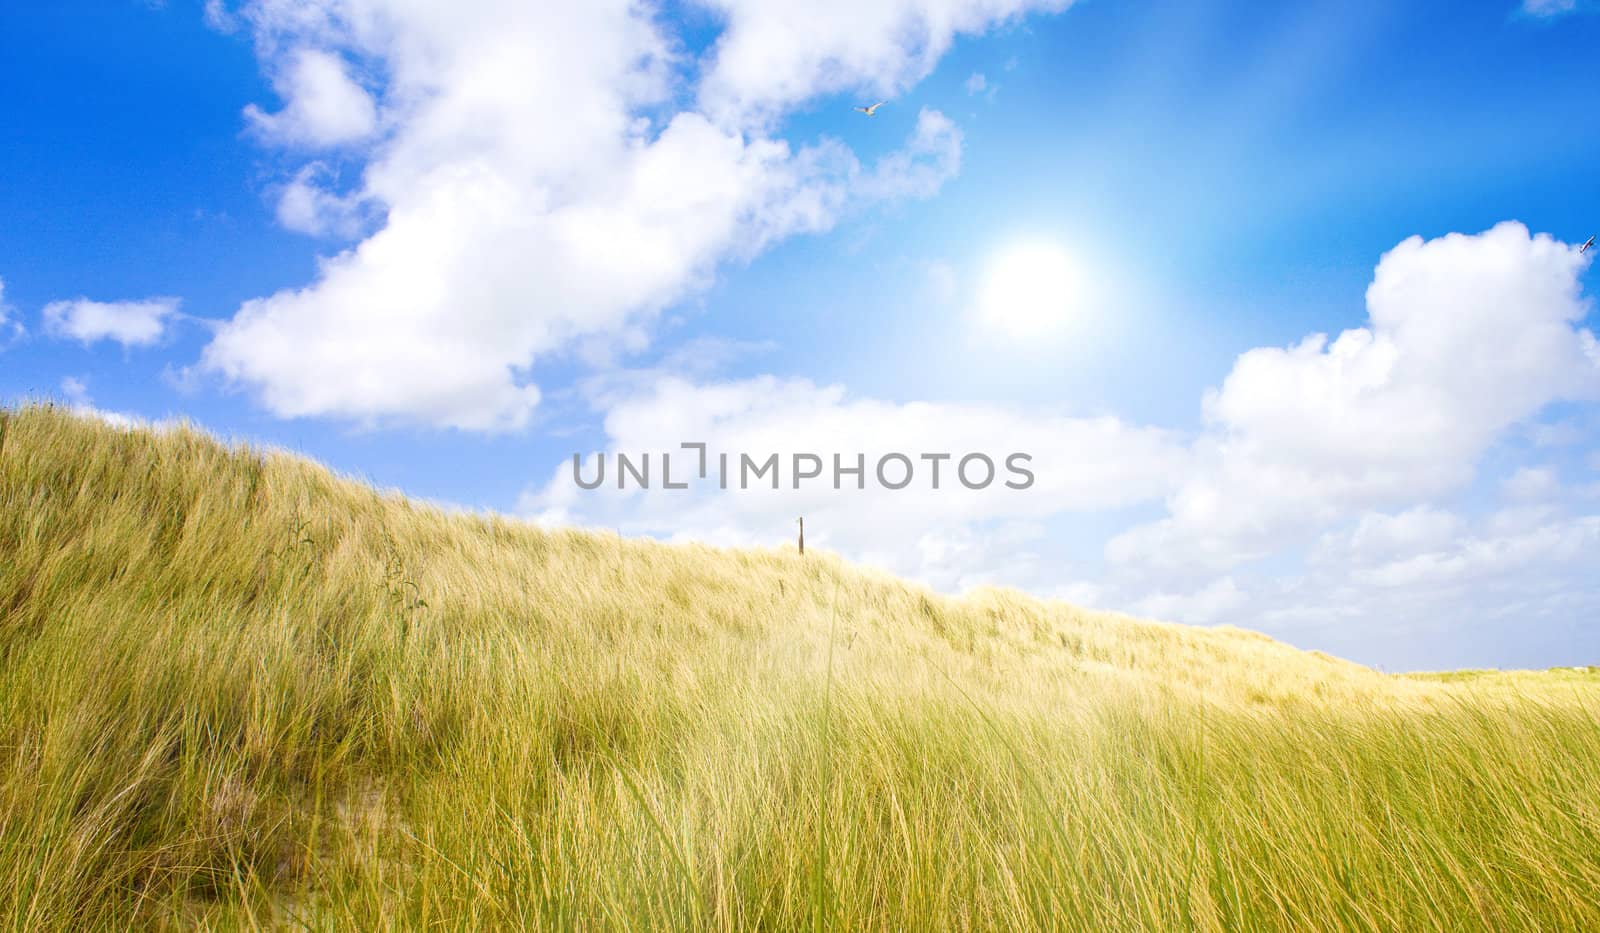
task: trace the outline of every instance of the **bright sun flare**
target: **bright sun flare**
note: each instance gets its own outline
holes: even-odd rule
[[[1082,313],[1086,285],[1081,268],[1070,253],[1058,245],[1046,242],[1030,242],[1009,247],[996,254],[986,269],[978,303],[979,314],[986,325],[1014,338],[1041,338],[1059,334]]]

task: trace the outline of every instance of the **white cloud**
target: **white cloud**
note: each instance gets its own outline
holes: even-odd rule
[[[96,407],[88,391],[86,380],[75,377],[65,377],[61,383],[61,389],[69,404],[70,409],[76,413],[100,420],[113,427],[121,429],[129,429],[139,425],[139,420],[132,416],[118,412],[106,411]]]
[[[975,72],[966,80],[964,85],[966,90],[969,95],[976,95],[986,90],[988,86],[987,78],[981,73]]]
[[[24,332],[20,323],[9,319],[14,310],[5,300],[5,285],[4,280],[0,278],[0,350],[4,349],[16,338],[21,336]]]
[[[1370,617],[1397,626],[1420,623],[1448,627],[1454,619],[1514,616],[1519,610],[1530,612],[1524,622],[1531,627],[1542,616],[1548,618],[1569,599],[1594,600],[1600,580],[1592,572],[1592,558],[1600,538],[1600,515],[1520,514],[1513,511],[1495,513],[1473,524],[1459,518],[1460,529],[1448,539],[1402,551],[1375,553],[1357,551],[1344,563],[1325,563],[1322,574],[1311,581],[1330,594],[1320,602],[1430,603],[1439,608],[1437,613],[1404,612]],[[1275,609],[1279,617],[1292,616],[1295,610],[1292,604]],[[1309,593],[1301,593],[1298,602],[1303,605]],[[1569,622],[1593,614],[1585,611]],[[1532,610],[1543,607],[1538,616]]]
[[[1518,469],[1502,483],[1504,496],[1512,501],[1527,502],[1547,501],[1561,492],[1561,485],[1555,472],[1552,468],[1524,466]]]
[[[1399,513],[1366,513],[1350,528],[1322,536],[1309,561],[1315,566],[1362,565],[1399,558],[1422,551],[1432,551],[1446,548],[1464,532],[1465,523],[1458,515],[1430,506],[1418,506]]]
[[[1166,620],[1181,620],[1187,624],[1204,625],[1234,621],[1239,610],[1247,604],[1248,598],[1232,577],[1223,577],[1193,592],[1185,593],[1160,592],[1135,600],[1126,610],[1150,618]]]
[[[952,121],[938,111],[925,108],[920,111],[914,132],[903,149],[884,158],[867,177],[863,178],[854,188],[855,195],[871,199],[926,198],[936,194],[943,184],[959,172],[962,146],[962,134]]]
[[[540,394],[524,370],[533,359],[587,337],[622,334],[633,322],[701,284],[720,258],[746,256],[791,233],[824,229],[834,220],[857,177],[871,180],[870,197],[923,189],[929,175],[916,171],[894,192],[886,172],[862,173],[848,153],[829,144],[793,153],[780,141],[746,142],[693,115],[679,115],[653,143],[634,142],[603,179],[573,167],[583,179],[581,199],[551,201],[557,193],[476,171],[436,174],[390,209],[386,226],[353,250],[326,261],[315,285],[246,303],[205,352],[206,366],[258,387],[266,404],[280,416],[337,415],[356,419],[406,418],[483,431],[524,425]]]
[[[706,285],[721,264],[747,260],[778,239],[829,229],[841,216],[887,198],[927,197],[960,168],[960,131],[937,110],[921,110],[905,148],[866,167],[837,139],[797,145],[695,110],[672,111],[690,62],[651,11],[625,0],[579,4],[466,3],[444,8],[387,0],[258,0],[242,8],[268,70],[279,75],[288,105],[269,119],[273,133],[309,145],[349,140],[374,131],[368,112],[383,114],[384,136],[353,191],[334,195],[317,167],[305,166],[282,189],[277,209],[284,225],[310,233],[349,235],[370,215],[379,228],[357,246],[325,261],[315,282],[245,303],[204,352],[203,367],[249,389],[279,416],[329,416],[364,422],[407,421],[477,430],[513,429],[525,424],[541,396],[532,366],[553,355],[607,343],[637,347],[654,314]],[[849,7],[872,27],[841,31],[840,8],[806,4],[738,5],[700,87],[702,99],[746,100],[735,65],[775,24],[811,37],[799,59],[785,51],[783,94],[764,84],[748,89],[762,107],[787,106],[828,88],[821,62],[839,59],[857,79],[897,84],[924,70],[953,34],[1005,19],[1027,4],[986,0],[883,0]],[[345,58],[384,78],[375,100],[350,80]]]
[[[347,63],[339,55],[311,48],[302,48],[289,53],[280,66],[281,72],[274,80],[275,87],[286,103],[284,109],[269,114],[253,104],[245,107],[245,116],[252,125],[268,139],[286,145],[326,148],[361,141],[372,136],[379,126],[376,106],[367,91],[351,77]]]
[[[75,377],[65,377],[61,383],[61,390],[69,402],[75,405],[84,405],[89,404],[90,400],[88,395],[86,382],[82,379]]]
[[[314,162],[305,166],[278,191],[277,219],[285,228],[315,236],[335,236],[351,240],[361,232],[365,219],[365,208],[359,197],[337,195],[329,192],[322,183],[331,173],[323,163]]]
[[[1068,8],[1071,0],[816,0],[804,4],[781,0],[708,0],[709,5],[726,17],[726,28],[717,42],[709,71],[699,91],[706,112],[725,125],[763,125],[797,104],[825,94],[853,91],[877,97],[894,97],[927,76],[958,35],[974,35],[1033,11],[1055,12]]]
[[[729,382],[698,383],[669,376],[642,390],[633,385],[598,397],[604,408],[608,451],[650,455],[659,474],[662,452],[671,454],[674,481],[697,468],[697,453],[679,448],[684,442],[705,442],[712,456],[711,482],[697,482],[688,490],[663,490],[658,480],[649,492],[616,490],[614,460],[604,488],[583,491],[574,483],[570,459],[523,501],[523,510],[551,523],[574,522],[669,538],[692,538],[726,544],[775,543],[792,533],[795,516],[806,515],[809,541],[952,590],[991,580],[1010,582],[1050,575],[1027,547],[1039,537],[1038,520],[1065,512],[1108,510],[1160,496],[1178,481],[1186,465],[1182,441],[1164,430],[1133,428],[1113,418],[1061,415],[989,405],[903,404],[849,396],[843,388],[769,377]],[[738,455],[746,453],[759,462],[780,453],[781,488],[738,489]],[[996,480],[984,490],[967,489],[957,478],[958,460],[971,453],[987,454],[996,464]],[[873,475],[880,458],[898,451],[913,461],[914,481],[904,490],[885,489]],[[823,457],[823,476],[793,489],[791,456],[811,451]],[[1017,451],[1031,455],[1032,488],[1006,489],[1003,481],[1025,482],[1006,470],[1006,458]],[[847,475],[834,487],[834,454],[849,468],[863,454],[868,474],[859,482]],[[726,493],[717,488],[716,454],[727,453],[734,476]],[[940,488],[933,489],[934,462],[921,455],[951,454],[953,459],[938,461]],[[968,480],[980,484],[986,471],[976,459],[969,464]],[[898,482],[903,464],[885,468],[891,482]],[[596,466],[586,459],[583,476],[592,480]]]
[[[1274,633],[1304,647],[1319,647],[1366,661],[1382,659],[1391,667],[1440,669],[1465,665],[1544,666],[1590,656],[1600,648],[1600,632],[1588,622],[1600,606],[1600,577],[1594,573],[1594,555],[1600,546],[1600,515],[1546,514],[1536,519],[1503,511],[1475,521],[1450,513],[1430,511],[1420,517],[1422,525],[1438,525],[1422,537],[1373,542],[1372,529],[1416,524],[1416,513],[1367,513],[1348,528],[1323,537],[1302,573],[1227,575],[1189,590],[1136,600],[1133,591],[1115,588],[1098,592],[1101,601],[1175,621],[1199,624],[1224,622]]]
[[[74,339],[88,345],[101,340],[112,340],[126,347],[152,345],[160,339],[170,318],[177,313],[180,303],[178,298],[160,297],[134,301],[98,302],[84,298],[50,303],[43,310],[44,330],[53,337]]]
[[[1448,548],[1403,555],[1379,564],[1357,567],[1352,575],[1353,581],[1387,587],[1414,587],[1420,583],[1439,585],[1472,584],[1491,577],[1513,578],[1526,568],[1569,567],[1592,555],[1596,544],[1600,542],[1600,516],[1583,516],[1500,535],[1467,536],[1452,542]]]
[[[1510,223],[1480,235],[1406,241],[1383,258],[1369,293],[1370,325],[1328,341],[1317,336],[1288,349],[1251,350],[1205,401],[1206,430],[1192,440],[1118,421],[1002,406],[888,402],[851,397],[844,389],[770,377],[716,383],[658,373],[597,391],[609,451],[673,453],[675,478],[695,456],[677,445],[706,440],[714,451],[847,453],[884,451],[1031,450],[1039,485],[1024,492],[833,490],[830,484],[777,490],[578,490],[566,465],[526,495],[521,508],[542,519],[727,544],[770,544],[790,539],[795,515],[807,516],[808,541],[951,591],[994,581],[1095,605],[1199,624],[1226,622],[1269,630],[1304,644],[1411,660],[1412,666],[1483,662],[1485,655],[1426,655],[1439,626],[1471,627],[1525,663],[1559,655],[1561,644],[1515,639],[1520,612],[1554,632],[1600,608],[1600,579],[1589,581],[1600,516],[1591,515],[1593,488],[1562,485],[1554,468],[1505,460],[1537,451],[1537,414],[1552,400],[1600,400],[1600,372],[1589,357],[1579,276],[1586,266],[1572,249]],[[1107,528],[1125,511],[1167,500],[1167,517],[1111,537],[1105,567],[1086,566],[1062,542],[1063,526]],[[1495,445],[1497,510],[1476,517],[1437,503],[1461,492]]]
[[[1107,546],[1114,562],[1219,573],[1361,510],[1423,501],[1459,488],[1471,478],[1477,460],[1501,432],[1555,401],[1600,399],[1600,367],[1592,357],[1594,336],[1577,326],[1590,310],[1578,280],[1588,261],[1574,249],[1509,222],[1480,235],[1406,240],[1382,259],[1368,293],[1369,327],[1347,331],[1332,341],[1317,334],[1288,349],[1254,349],[1240,356],[1221,387],[1204,399],[1207,433],[1196,445],[1199,469],[1168,501],[1168,517],[1120,535]]]
[[[220,33],[231,34],[239,29],[239,24],[237,20],[227,8],[224,0],[205,0],[203,11],[203,17],[207,26]]]
[[[1521,9],[1525,14],[1542,18],[1556,17],[1574,12],[1579,8],[1578,0],[1523,0]]]

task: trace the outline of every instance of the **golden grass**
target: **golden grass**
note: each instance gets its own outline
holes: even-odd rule
[[[189,428],[121,430],[38,405],[0,415],[0,917],[13,930],[199,927],[701,929],[1600,929],[1600,678],[1593,671],[1398,678],[1236,629],[1197,629],[1094,613],[997,589],[954,600],[821,554],[674,546],[446,513],[369,489],[285,454],[226,447]]]

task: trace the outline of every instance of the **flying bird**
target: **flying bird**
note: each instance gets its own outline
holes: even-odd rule
[[[1583,244],[1579,251],[1581,255],[1587,252],[1596,243],[1596,236],[1591,236],[1585,244]]]
[[[853,108],[858,112],[863,113],[870,117],[874,116],[876,111],[880,107],[885,103],[881,101],[866,107],[859,107]]]

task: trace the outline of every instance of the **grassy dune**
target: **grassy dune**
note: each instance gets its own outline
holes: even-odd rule
[[[820,554],[679,547],[444,513],[345,480],[285,454],[226,447],[190,429],[120,430],[43,406],[6,412],[0,449],[0,919],[12,930],[192,927],[711,929],[1600,929],[1600,677],[1591,672],[1397,678],[1235,629],[1202,630],[1095,613],[998,590],[953,600]]]

